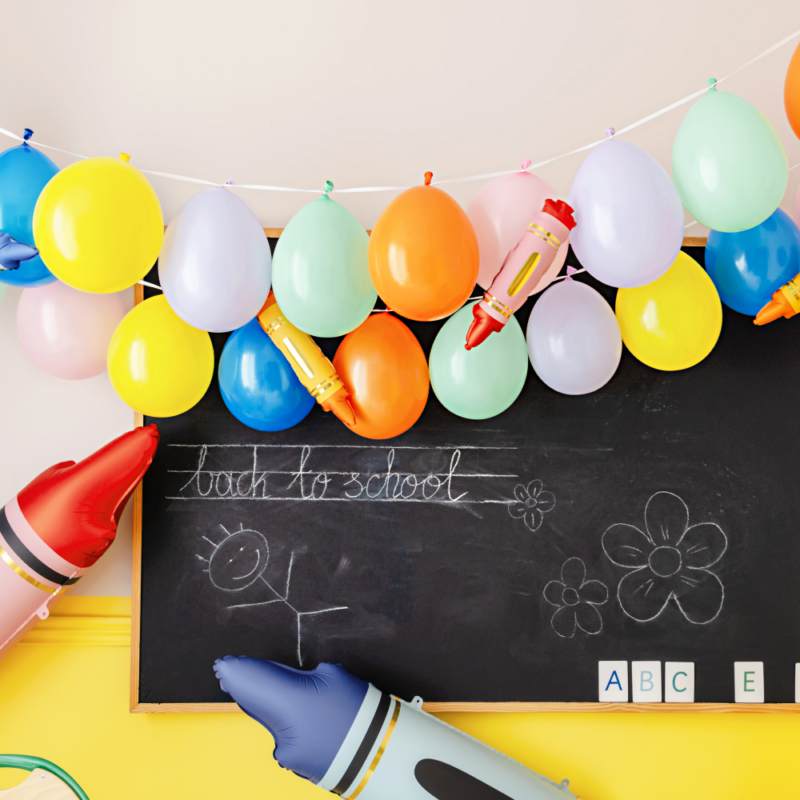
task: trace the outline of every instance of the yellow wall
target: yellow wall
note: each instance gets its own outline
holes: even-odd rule
[[[272,739],[262,727],[242,714],[137,715],[128,714],[129,672],[128,624],[129,598],[64,598],[56,616],[45,622],[0,663],[0,752],[38,755],[55,762],[72,774],[92,800],[266,798],[273,800],[305,800],[323,796],[319,789],[280,769],[271,757]],[[570,778],[574,791],[586,800],[751,800],[768,797],[800,797],[800,715],[759,714],[454,714],[444,716],[445,720],[555,780]],[[25,776],[12,770],[0,770],[0,789],[15,785]]]

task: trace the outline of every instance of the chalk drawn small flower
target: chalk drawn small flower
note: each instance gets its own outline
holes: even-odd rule
[[[619,582],[617,596],[625,615],[641,622],[649,622],[660,616],[672,599],[688,623],[706,624],[719,617],[724,601],[724,587],[718,576],[708,568],[719,562],[727,548],[727,538],[717,523],[705,522],[689,526],[689,511],[684,501],[673,493],[662,491],[653,495],[646,504],[644,531],[627,523],[616,523],[603,533],[602,544],[606,556],[616,565],[630,570]]]
[[[548,603],[557,607],[551,618],[551,626],[555,633],[563,638],[572,638],[578,629],[589,635],[599,634],[603,628],[602,617],[597,607],[606,603],[608,599],[608,588],[599,580],[586,580],[586,566],[582,559],[573,556],[565,561],[561,569],[561,581],[552,580],[543,589],[543,596]]]
[[[556,501],[555,497],[551,492],[543,490],[543,484],[541,480],[535,479],[526,486],[521,484],[517,485],[514,490],[515,500],[510,501],[508,506],[509,514],[514,518],[523,519],[526,526],[532,531],[536,531],[542,525],[544,514],[552,510],[555,506]]]

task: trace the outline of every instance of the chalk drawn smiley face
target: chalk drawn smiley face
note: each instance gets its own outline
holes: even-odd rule
[[[236,591],[244,589],[258,580],[266,568],[269,560],[269,548],[266,538],[259,532],[252,530],[241,530],[231,535],[216,547],[209,561],[209,575],[212,582],[217,588],[228,591]]]

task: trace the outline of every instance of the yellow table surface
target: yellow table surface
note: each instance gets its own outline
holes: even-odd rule
[[[38,626],[0,664],[0,752],[36,755],[57,763],[77,780],[92,800],[261,798],[299,800],[323,797],[322,790],[281,769],[272,758],[273,741],[267,731],[244,714],[141,715],[128,713],[130,598],[67,598],[56,608],[56,614]],[[749,800],[800,797],[800,714],[490,714],[464,713],[441,715],[445,720],[554,780],[570,779],[572,789],[585,800]],[[19,784],[27,773],[0,769],[0,789]]]

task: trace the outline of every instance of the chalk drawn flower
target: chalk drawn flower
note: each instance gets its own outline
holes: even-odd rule
[[[542,525],[544,514],[552,510],[555,506],[556,498],[551,492],[543,490],[543,484],[541,480],[535,479],[526,486],[521,484],[517,485],[514,490],[515,500],[510,501],[508,505],[509,514],[516,519],[522,518],[526,526],[532,531],[536,531]]]
[[[608,588],[599,580],[586,580],[586,566],[582,559],[573,556],[565,561],[561,569],[561,581],[551,580],[542,591],[546,601],[557,608],[551,619],[551,626],[555,633],[563,638],[572,638],[578,629],[589,635],[599,634],[603,628],[602,616],[596,606],[607,603],[608,597]]]
[[[617,596],[624,613],[633,619],[642,622],[649,622],[659,617],[672,599],[688,623],[707,624],[719,617],[724,601],[724,587],[718,576],[709,569],[720,561],[727,548],[727,538],[717,523],[705,522],[689,526],[689,510],[683,500],[673,493],[662,491],[653,495],[646,505],[644,531],[630,524],[616,523],[603,533],[602,544],[605,554],[615,564],[630,571],[619,582]]]

